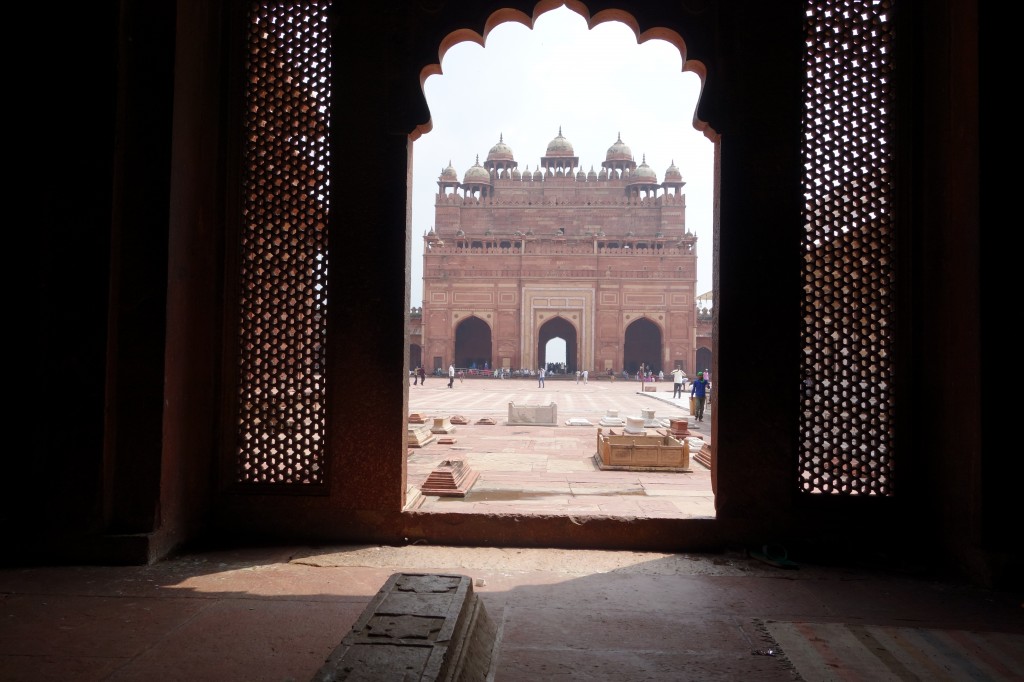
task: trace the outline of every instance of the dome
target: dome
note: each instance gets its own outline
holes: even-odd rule
[[[657,184],[657,176],[654,170],[647,165],[644,157],[642,162],[632,173],[630,177],[631,180],[631,184]]]
[[[457,172],[449,160],[449,165],[444,169],[442,171],[439,178],[441,181],[448,182],[458,182],[458,177]]]
[[[633,157],[631,149],[621,141],[621,133],[619,133],[617,140],[607,151],[606,157],[606,161],[631,161]]]
[[[510,147],[503,142],[503,134],[499,136],[499,142],[494,145],[489,151],[486,159],[488,162],[497,161],[514,161],[513,153]]]
[[[680,170],[676,166],[673,161],[665,172],[665,182],[681,182],[682,178]]]
[[[588,181],[595,181],[599,178],[593,167],[592,165],[591,168],[587,175]]]
[[[567,139],[563,137],[561,128],[559,128],[558,136],[551,141],[547,147],[546,156],[553,157],[574,157],[574,152],[572,145]]]
[[[479,158],[477,155],[476,163],[465,173],[463,184],[491,184],[491,177],[489,171],[480,165]]]
[[[581,168],[575,177],[578,182],[587,182],[587,175],[585,171]]]

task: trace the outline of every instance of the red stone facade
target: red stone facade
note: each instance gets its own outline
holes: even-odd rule
[[[661,183],[645,160],[638,166],[620,136],[607,151],[600,172],[583,171],[570,142],[559,132],[534,170],[520,170],[509,146],[502,140],[492,147],[483,164],[478,161],[460,179],[451,165],[439,175],[434,228],[424,236],[423,303],[420,328],[410,319],[411,344],[411,363],[418,351],[425,367],[470,366],[535,370],[545,363],[545,344],[552,338],[566,339],[566,370],[588,370],[593,374],[635,372],[641,363],[658,371],[681,367],[692,376],[697,369],[698,317],[696,282],[696,235],[686,229],[682,174],[670,164]]]

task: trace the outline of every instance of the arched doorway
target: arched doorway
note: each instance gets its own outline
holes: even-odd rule
[[[420,367],[422,362],[422,346],[415,344],[410,344],[409,351],[409,366],[410,370]]]
[[[710,370],[711,365],[712,353],[711,349],[704,347],[698,347],[696,354],[696,366],[692,374],[695,377],[698,371]]]
[[[640,318],[629,325],[625,331],[624,347],[623,368],[631,374],[636,373],[642,364],[656,372],[666,369],[660,366],[662,361],[662,333],[658,325],[646,318]]]
[[[491,330],[488,324],[476,316],[472,316],[459,323],[456,328],[454,354],[452,361],[459,368],[475,368],[480,369],[493,367],[491,355],[492,342],[491,337]]]
[[[556,316],[542,325],[539,330],[537,348],[538,367],[546,367],[548,361],[546,352],[548,341],[557,338],[565,339],[565,366],[567,371],[574,372],[578,365],[578,336],[576,328],[566,319]]]

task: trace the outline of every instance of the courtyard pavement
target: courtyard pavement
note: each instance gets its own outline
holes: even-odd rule
[[[710,470],[695,458],[702,442],[710,443],[710,409],[706,410],[704,422],[697,422],[689,412],[689,383],[682,399],[673,399],[672,381],[643,384],[638,381],[602,378],[576,382],[575,377],[548,378],[541,389],[536,378],[466,378],[449,389],[447,377],[428,377],[424,385],[413,385],[410,378],[408,413],[422,415],[429,426],[437,417],[464,417],[467,423],[458,425],[448,436],[454,443],[441,444],[442,435],[421,447],[410,447],[407,462],[407,509],[442,511],[448,513],[489,513],[595,515],[647,518],[714,518]],[[691,436],[691,472],[676,472],[600,470],[595,461],[598,428],[622,433],[622,427],[602,427],[599,422],[611,411],[618,411],[618,418],[642,417],[642,410],[654,410],[654,419],[686,418]],[[419,490],[431,472],[448,460],[459,460],[477,477],[465,496],[422,495]],[[508,403],[519,405],[557,405],[557,426],[508,425]],[[647,428],[648,434],[668,433],[667,427]],[[482,418],[495,424],[478,423]]]

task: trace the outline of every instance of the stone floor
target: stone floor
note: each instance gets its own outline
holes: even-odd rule
[[[310,681],[390,576],[405,571],[468,576],[497,631],[487,681],[514,682],[526,680],[655,681],[940,680],[1020,680],[1024,664],[1024,625],[1021,596],[968,586],[933,575],[924,556],[917,565],[867,555],[840,565],[792,553],[796,568],[782,569],[753,559],[741,551],[707,555],[538,549],[430,547],[422,544],[400,547],[377,546],[228,548],[182,554],[148,567],[63,566],[1,569],[0,679],[10,682],[76,681],[203,682]]]
[[[594,462],[598,428],[623,432],[621,427],[603,427],[599,424],[611,409],[620,419],[641,416],[643,410],[653,411],[655,419],[687,418],[694,455],[702,442],[711,443],[710,409],[699,423],[689,413],[689,392],[681,399],[673,399],[672,382],[658,382],[646,392],[640,382],[604,379],[576,383],[574,378],[548,379],[540,389],[535,379],[500,379],[469,378],[448,389],[447,378],[428,378],[426,384],[409,387],[409,413],[422,415],[430,425],[433,418],[464,417],[467,422],[444,436],[455,441],[447,445],[439,439],[408,451],[408,508],[446,512],[597,515],[625,515],[646,518],[714,518],[710,470],[691,456],[691,471],[686,473],[600,470]],[[478,477],[464,497],[418,495],[419,488],[435,468],[452,459],[461,459]],[[557,405],[558,426],[508,425],[508,403],[519,405]],[[652,435],[669,429],[652,427],[646,430]],[[494,424],[478,424],[481,418]]]
[[[497,631],[487,682],[538,680],[636,681],[1021,680],[1024,667],[1024,597],[945,579],[926,556],[892,557],[863,544],[850,553],[823,552],[821,548],[770,548],[768,560],[785,554],[787,569],[740,547],[713,554],[503,548],[439,547],[421,543],[403,546],[333,546],[225,547],[188,551],[150,566],[15,566],[0,569],[0,681],[278,682],[311,680],[382,586],[396,573],[418,572],[468,576]],[[426,386],[410,386],[409,411],[434,416],[464,415],[470,423],[458,426],[451,446],[434,442],[409,454],[409,485],[412,490],[443,460],[461,457],[480,475],[466,498],[420,497],[420,508],[578,514],[620,514],[713,517],[709,470],[693,462],[691,473],[599,471],[593,464],[597,426],[564,426],[565,421],[584,418],[595,424],[611,409],[624,418],[654,408],[658,418],[688,417],[687,401],[673,401],[667,382],[655,393],[640,393],[636,382],[549,380],[543,390],[530,380],[467,380],[448,390],[445,379],[428,379]],[[519,404],[557,403],[560,426],[504,426],[509,401]],[[695,434],[707,440],[711,425],[689,419]],[[474,424],[485,417],[495,425]]]

